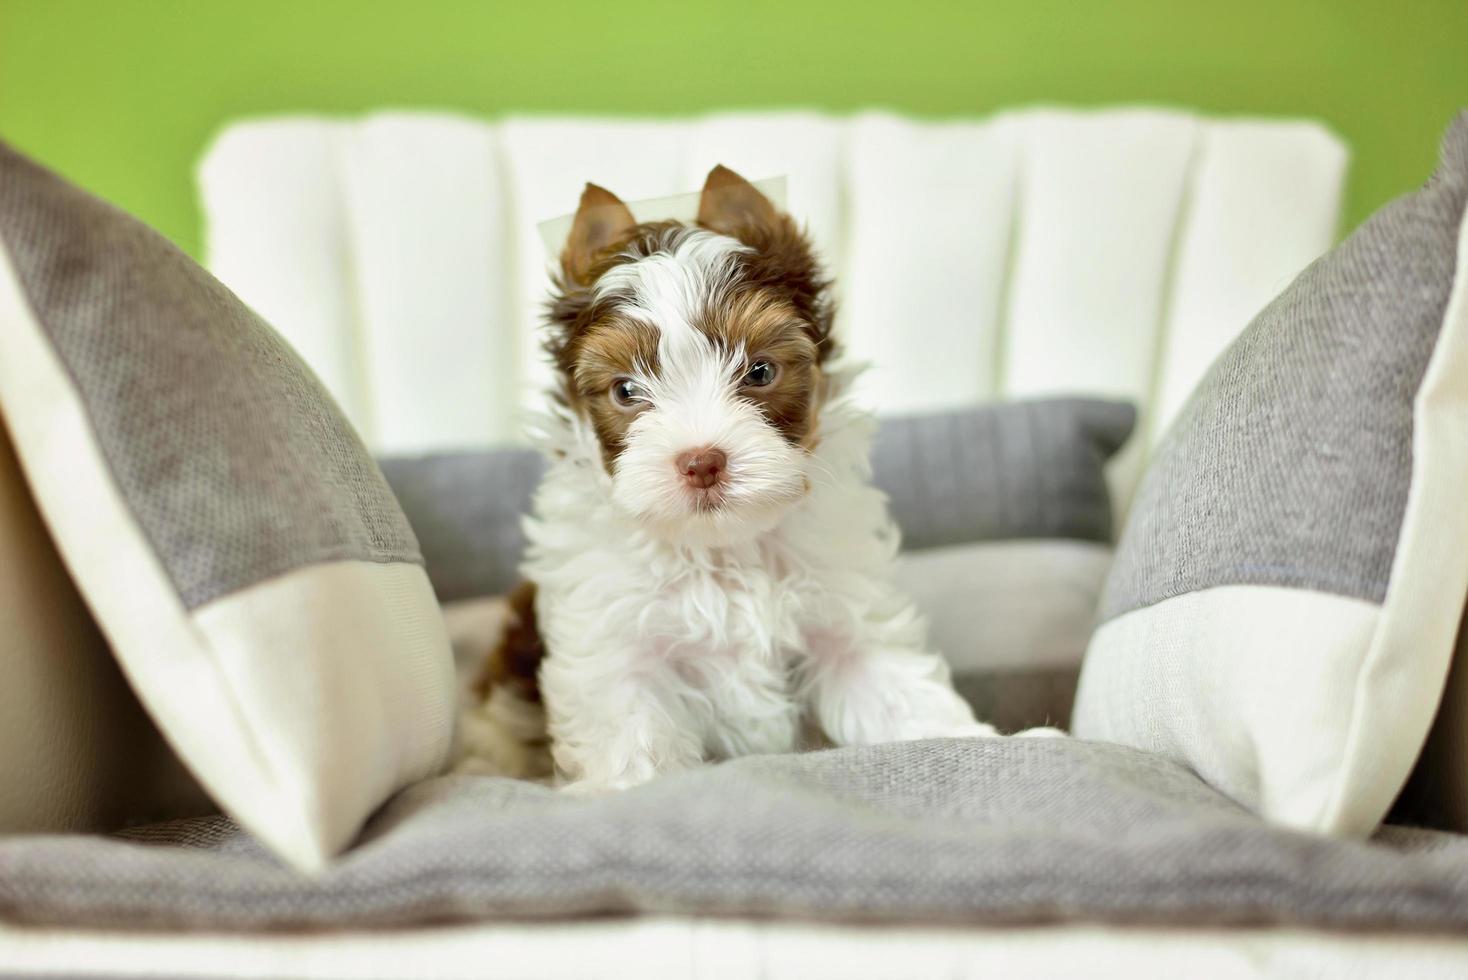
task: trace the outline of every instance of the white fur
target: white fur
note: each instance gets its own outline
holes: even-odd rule
[[[820,409],[814,452],[792,446],[736,389],[747,352],[723,350],[693,327],[691,318],[727,284],[734,240],[697,231],[673,250],[613,269],[597,287],[627,296],[634,314],[661,330],[659,376],[639,375],[652,406],[636,417],[614,473],[606,473],[591,426],[567,410],[545,418],[538,436],[551,461],[526,527],[530,543],[524,573],[538,585],[537,616],[548,654],[539,674],[557,768],[563,779],[594,789],[625,787],[704,760],[796,749],[807,722],[838,746],[941,736],[993,735],[951,687],[947,664],[926,647],[924,621],[889,581],[899,537],[882,496],[869,482],[871,419],[838,394]],[[716,445],[728,455],[729,494],[718,509],[696,508],[672,461],[681,450]],[[831,391],[841,392],[850,378],[828,371]]]

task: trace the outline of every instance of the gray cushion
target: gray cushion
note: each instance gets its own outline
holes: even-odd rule
[[[1338,928],[1395,927],[1417,931],[1468,929],[1468,838],[1389,827],[1370,843],[1319,838],[1268,827],[1176,765],[1133,750],[1072,740],[939,740],[740,761],[666,777],[628,792],[587,800],[522,782],[461,775],[426,781],[398,795],[370,824],[355,849],[317,880],[283,869],[224,818],[200,818],[140,829],[122,838],[64,836],[0,839],[0,917],[29,923],[116,928],[258,929],[401,925],[433,921],[639,910],[970,924],[1062,920],[1195,924],[1291,923]]]
[[[70,185],[0,143],[0,232],[28,301],[80,395],[101,451],[123,497],[188,609],[306,564],[345,559],[422,563],[414,535],[360,439],[314,376],[283,340],[227,289],[160,235],[118,210]]]
[[[904,548],[915,549],[985,540],[1028,538],[1066,538],[1103,542],[1111,541],[1111,509],[1103,465],[1131,435],[1136,411],[1128,403],[1072,397],[1001,404],[923,416],[883,420],[873,448],[874,481],[890,495],[893,515],[902,529]],[[514,584],[523,540],[519,526],[542,470],[535,451],[507,449],[384,459],[381,465],[418,535],[436,591],[442,601],[505,592]]]
[[[1105,620],[1180,594],[1231,584],[1287,586],[1381,602],[1385,596],[1411,480],[1414,400],[1438,337],[1455,274],[1458,233],[1468,195],[1468,114],[1462,115],[1444,140],[1441,165],[1427,187],[1384,208],[1339,247],[1315,263],[1257,317],[1211,368],[1162,444],[1137,493],[1102,602]]]
[[[985,405],[978,408],[883,421],[873,447],[872,459],[875,483],[890,495],[892,512],[902,531],[904,549],[916,549],[986,540],[1034,538],[1062,538],[1109,543],[1112,539],[1112,512],[1103,465],[1128,439],[1135,423],[1135,409],[1128,403],[1093,399],[1060,398]]]

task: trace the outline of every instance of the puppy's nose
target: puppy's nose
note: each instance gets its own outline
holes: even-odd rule
[[[679,472],[690,486],[699,489],[707,489],[713,487],[723,479],[727,464],[727,457],[723,451],[712,447],[705,447],[687,451],[677,457],[675,464]]]

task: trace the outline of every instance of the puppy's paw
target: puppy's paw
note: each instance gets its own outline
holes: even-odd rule
[[[1011,737],[1020,738],[1069,738],[1068,733],[1063,730],[1052,727],[1036,727],[1014,733]]]

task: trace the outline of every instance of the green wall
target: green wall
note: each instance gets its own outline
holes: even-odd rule
[[[520,111],[680,113],[713,108],[794,105],[846,110],[877,105],[932,116],[966,115],[1037,100],[1084,104],[1143,101],[1195,106],[1213,112],[1314,115],[1334,126],[1355,148],[1347,219],[1352,225],[1386,199],[1421,182],[1431,165],[1437,138],[1455,107],[1468,104],[1468,0],[1382,2],[1262,0],[1204,3],[1187,0],[1014,0],[968,4],[907,0],[833,3],[603,3],[383,2],[332,0],[192,0],[0,0],[0,134],[31,154],[150,221],[194,253],[201,238],[191,182],[192,163],[217,126],[240,115],[305,111],[351,112],[384,105],[448,107],[486,114]]]

